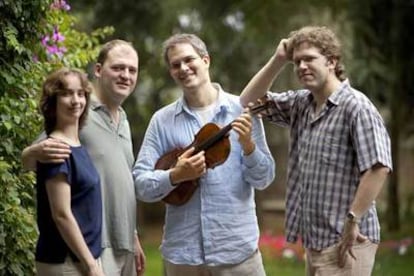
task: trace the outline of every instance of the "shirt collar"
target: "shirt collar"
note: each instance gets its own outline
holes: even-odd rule
[[[100,101],[96,96],[96,95],[92,93],[90,99],[90,109],[96,112],[100,110],[101,110],[110,116],[109,110],[108,109],[106,105],[101,102]],[[120,121],[126,118],[126,114],[122,107],[120,105],[118,108]]]
[[[99,100],[96,96],[96,95],[92,93],[90,97],[90,106],[92,110],[96,110],[101,108],[104,107],[105,107],[105,105],[99,101]]]
[[[212,83],[213,87],[218,91],[218,95],[216,109],[216,113],[222,112],[223,111],[227,111],[230,107],[230,102],[225,92],[220,85],[220,84],[216,83]],[[175,116],[181,113],[182,112],[191,113],[190,109],[186,101],[185,100],[183,94],[177,101],[175,112]]]
[[[328,97],[327,101],[327,105],[339,105],[340,101],[343,96],[344,91],[346,91],[350,86],[349,79],[344,79],[346,80],[342,81],[340,85],[337,90],[336,90]],[[309,91],[308,99],[309,103],[312,103],[314,99],[313,95]]]
[[[350,85],[348,79],[345,79],[340,85],[336,91],[335,91],[329,96],[328,101],[329,102],[335,105],[339,105],[339,103],[342,97],[344,91],[348,89]]]

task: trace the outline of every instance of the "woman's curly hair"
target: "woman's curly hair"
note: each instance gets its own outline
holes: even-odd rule
[[[42,94],[40,100],[40,111],[44,118],[44,126],[46,134],[48,135],[55,129],[56,125],[56,115],[57,99],[57,95],[67,89],[67,82],[66,77],[69,75],[74,75],[78,77],[81,83],[82,88],[85,93],[86,103],[85,108],[79,120],[79,128],[81,128],[85,123],[88,112],[88,108],[90,99],[90,95],[92,91],[92,87],[85,73],[77,69],[62,68],[55,71],[48,76],[43,84],[42,90]]]

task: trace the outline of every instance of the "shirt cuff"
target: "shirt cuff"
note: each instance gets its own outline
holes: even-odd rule
[[[172,185],[170,177],[170,170],[164,170],[166,171],[162,171],[159,176],[159,181],[160,185],[162,188],[163,192],[166,195],[173,190],[174,190],[176,186]]]
[[[260,150],[257,149],[257,146],[256,146],[253,152],[248,155],[243,155],[244,163],[246,167],[254,167],[257,163],[258,165],[260,158],[261,160],[261,154]]]

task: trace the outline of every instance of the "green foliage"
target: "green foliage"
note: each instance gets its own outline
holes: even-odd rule
[[[34,248],[37,236],[37,231],[35,219],[34,174],[23,171],[20,162],[22,149],[33,141],[40,132],[41,128],[41,118],[37,110],[37,101],[43,79],[52,70],[61,66],[76,67],[80,68],[84,67],[96,57],[101,39],[112,33],[113,29],[109,27],[95,30],[90,34],[80,32],[75,29],[76,18],[67,11],[61,8],[50,8],[51,0],[35,0],[31,1],[19,0],[6,0],[0,2],[0,136],[0,275],[34,275]],[[53,40],[53,34],[61,34],[59,41]],[[54,53],[51,50],[55,46],[62,50]],[[49,36],[49,40],[46,44],[44,37]]]
[[[30,45],[34,44],[38,36],[40,26],[39,23],[44,16],[48,7],[50,1],[44,0],[22,1],[4,0],[0,2],[0,14],[2,19],[0,22],[0,27],[1,31],[0,36],[0,50],[1,54],[0,59],[0,64],[12,64],[18,60],[21,62],[29,57],[31,53],[31,49]]]
[[[358,68],[355,81],[358,86],[377,102],[387,106],[389,111],[388,125],[391,139],[394,170],[390,177],[390,182],[387,186],[387,214],[388,230],[398,231],[401,227],[400,218],[400,204],[398,188],[400,181],[399,164],[400,160],[399,155],[404,144],[408,148],[413,148],[413,143],[409,144],[410,138],[412,142],[414,125],[411,119],[414,114],[414,98],[413,94],[414,80],[411,76],[414,66],[414,60],[410,57],[414,44],[411,27],[414,23],[414,6],[412,2],[401,0],[371,0],[362,2],[353,0],[350,6],[350,17],[355,27],[355,53],[356,61],[354,66]]]
[[[33,175],[22,173],[20,167],[20,153],[22,145],[26,145],[28,140],[33,138],[33,134],[39,131],[39,117],[32,115],[36,105],[33,99],[32,83],[37,82],[27,73],[30,67],[32,52],[31,45],[35,45],[39,35],[40,19],[45,16],[47,1],[38,0],[25,5],[24,1],[1,1],[0,46],[0,126],[0,180],[0,275],[33,275],[33,255],[36,236],[36,231],[34,218],[33,183]]]
[[[347,0],[272,1],[232,0],[215,1],[195,0],[180,0],[160,1],[154,0],[138,1],[122,0],[92,1],[71,0],[82,14],[82,26],[92,26],[113,25],[116,29],[115,36],[130,40],[138,49],[140,62],[139,82],[136,93],[127,99],[124,106],[129,116],[140,123],[131,125],[136,150],[139,148],[148,122],[155,110],[177,98],[179,92],[170,76],[161,56],[162,42],[174,33],[183,32],[198,34],[206,43],[211,57],[210,71],[213,81],[220,82],[225,90],[238,94],[253,75],[273,53],[279,39],[300,25],[320,23],[321,13],[328,13],[333,6],[336,10],[325,24],[335,22],[342,24],[342,16]],[[293,77],[282,79],[284,86],[290,85]]]

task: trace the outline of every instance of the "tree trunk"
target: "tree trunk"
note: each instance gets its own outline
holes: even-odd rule
[[[391,174],[390,179],[388,186],[387,209],[387,215],[386,213],[387,221],[387,227],[389,231],[398,231],[400,228],[399,203],[398,188],[399,178],[398,174],[399,162],[400,126],[398,101],[397,97],[393,97],[391,109],[391,113],[392,115],[390,131],[391,144],[391,148],[393,163],[394,172]]]

